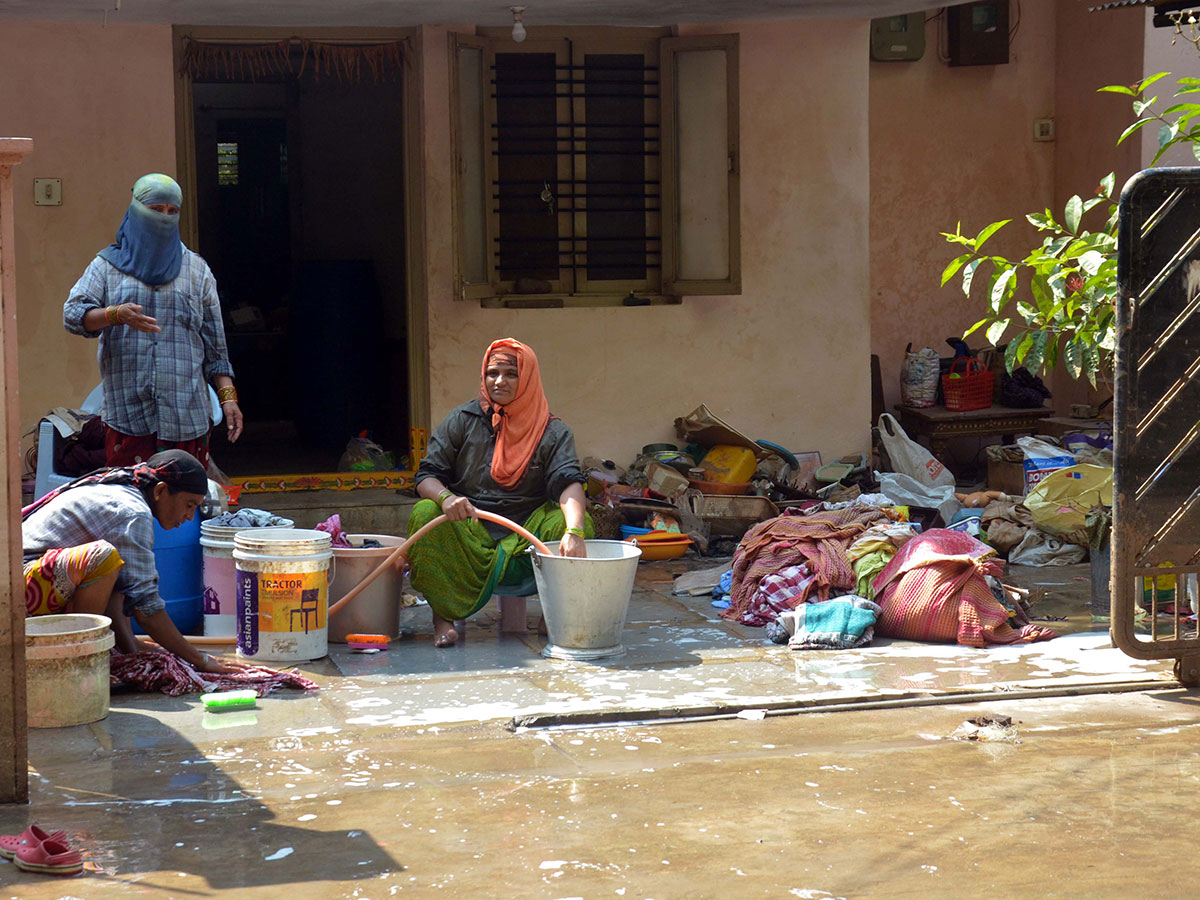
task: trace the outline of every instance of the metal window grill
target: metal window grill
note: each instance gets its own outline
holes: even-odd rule
[[[641,54],[585,54],[582,64],[560,64],[553,53],[497,53],[490,83],[496,111],[491,143],[498,167],[491,200],[500,226],[496,239],[500,277],[506,281],[527,278],[554,281],[646,281],[661,265],[659,150],[659,127],[653,114],[658,100],[658,69],[647,65]]]
[[[1115,644],[1129,655],[1143,659],[1175,659],[1176,678],[1188,686],[1200,684],[1200,637],[1190,610],[1195,610],[1200,553],[1200,169],[1164,168],[1140,172],[1126,186],[1119,201],[1117,345],[1115,376],[1115,448],[1112,559],[1112,632]],[[1145,609],[1144,624],[1138,625],[1138,605]]]

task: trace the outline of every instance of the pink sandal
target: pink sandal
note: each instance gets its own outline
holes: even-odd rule
[[[38,844],[27,845],[17,850],[14,859],[17,869],[36,873],[67,876],[78,874],[83,870],[82,854],[72,848],[64,841],[50,839]]]
[[[66,831],[59,830],[52,832],[47,832],[34,823],[28,827],[21,835],[0,835],[0,858],[13,860],[17,850],[25,846],[39,844],[47,840],[55,840],[66,843]]]

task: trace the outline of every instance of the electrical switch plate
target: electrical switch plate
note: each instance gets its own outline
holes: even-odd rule
[[[34,205],[49,206],[58,206],[62,204],[62,186],[61,179],[55,178],[51,179],[34,179]]]
[[[1033,140],[1041,142],[1050,141],[1054,140],[1054,118],[1042,118],[1034,121],[1033,126]]]

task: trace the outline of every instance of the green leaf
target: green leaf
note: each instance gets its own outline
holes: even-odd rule
[[[1103,178],[1100,185],[1102,194],[1106,198],[1111,198],[1112,192],[1114,188],[1115,178],[1115,173],[1111,172]]]
[[[1151,98],[1153,99],[1145,101],[1135,100],[1132,104],[1133,111],[1135,115],[1140,117],[1146,108],[1152,106],[1156,98]]]
[[[1142,93],[1150,86],[1169,74],[1169,72],[1163,71],[1147,77],[1136,85],[1136,90],[1138,94]]]
[[[1083,212],[1085,214],[1097,205],[1105,201],[1106,198],[1099,196],[1089,199],[1083,203]]]
[[[964,340],[976,331],[987,322],[991,321],[990,317],[980,320],[970,327],[962,336]]]
[[[990,224],[980,231],[975,240],[974,246],[977,251],[983,244],[987,240],[1001,228],[1010,222],[1012,219],[1005,219]]]
[[[1158,133],[1158,142],[1160,148],[1165,148],[1175,138],[1178,133],[1178,126],[1176,122],[1175,124],[1161,126]]]
[[[1038,275],[1034,275],[1030,283],[1031,292],[1039,311],[1044,314],[1053,306],[1052,294],[1048,291],[1044,276]]]
[[[1031,373],[1035,375],[1039,374],[1042,368],[1048,335],[1046,331],[1037,331],[1030,335],[1031,340],[1027,353],[1024,357],[1024,364]]]
[[[1052,372],[1057,364],[1058,354],[1058,335],[1049,336],[1045,347],[1044,362],[1044,366],[1047,372]]]
[[[1126,140],[1130,136],[1146,125],[1156,120],[1147,118],[1148,119],[1139,119],[1126,128],[1119,137],[1117,141],[1118,146]]]
[[[1131,96],[1136,96],[1136,92],[1132,88],[1121,85],[1110,85],[1099,88],[1097,92],[1108,92],[1121,94]]]
[[[994,346],[998,346],[1000,341],[1008,327],[1010,323],[1010,318],[1005,318],[994,321],[988,328],[986,332],[986,337],[990,344]]]
[[[1104,255],[1095,250],[1089,250],[1081,255],[1078,260],[1080,267],[1090,276],[1094,276],[1098,272],[1101,265],[1107,259]]]
[[[957,257],[948,264],[942,273],[941,282],[941,286],[944,286],[959,270],[963,265],[973,257],[972,253],[968,252]]]
[[[1067,230],[1073,233],[1078,231],[1080,221],[1082,214],[1082,199],[1077,195],[1073,195],[1067,203],[1065,208],[1064,223]]]
[[[1200,142],[1193,142],[1192,147],[1193,155],[1200,161]]]
[[[1015,268],[1007,268],[999,271],[992,285],[990,293],[990,303],[992,311],[998,314],[1004,306],[1008,296],[1012,293],[1013,287],[1010,287],[1016,274]]]
[[[1068,341],[1064,349],[1063,356],[1063,360],[1069,375],[1075,379],[1079,378],[1082,372],[1083,360],[1083,349],[1078,342],[1073,339]]]
[[[1005,349],[1005,364],[1007,371],[1011,373],[1018,365],[1016,355],[1020,345],[1020,340],[1014,339],[1010,341]]]
[[[1083,347],[1083,367],[1092,386],[1096,387],[1096,378],[1100,365],[1099,355],[1093,346],[1088,345]]]
[[[969,297],[974,276],[978,267],[985,259],[975,259],[967,263],[963,271],[962,284],[964,294]]]

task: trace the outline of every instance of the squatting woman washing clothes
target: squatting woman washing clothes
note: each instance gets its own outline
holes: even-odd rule
[[[424,595],[432,608],[436,647],[452,646],[458,638],[454,623],[480,610],[495,592],[504,600],[505,591],[532,576],[532,563],[525,551],[529,543],[501,526],[478,520],[475,508],[504,516],[523,526],[544,542],[559,541],[558,551],[565,556],[586,557],[585,537],[594,536],[593,524],[586,513],[585,478],[578,463],[572,433],[563,422],[550,414],[534,350],[514,339],[506,338],[493,342],[484,354],[479,395],[451,412],[435,430],[416,474],[416,490],[421,499],[413,508],[408,527],[409,535],[443,512],[450,519],[415,543],[409,553],[411,584]]]
[[[203,500],[209,484],[204,469],[194,457],[175,448],[155,454],[148,461],[131,467],[102,469],[59,488],[22,510],[26,615],[35,616],[69,612],[110,616],[117,648],[125,654],[140,649],[127,618],[132,615],[153,641],[202,672],[232,673],[244,667],[224,662],[197,650],[180,633],[169,617],[158,591],[158,577],[153,550],[154,534],[152,516],[167,530],[189,521]]]

